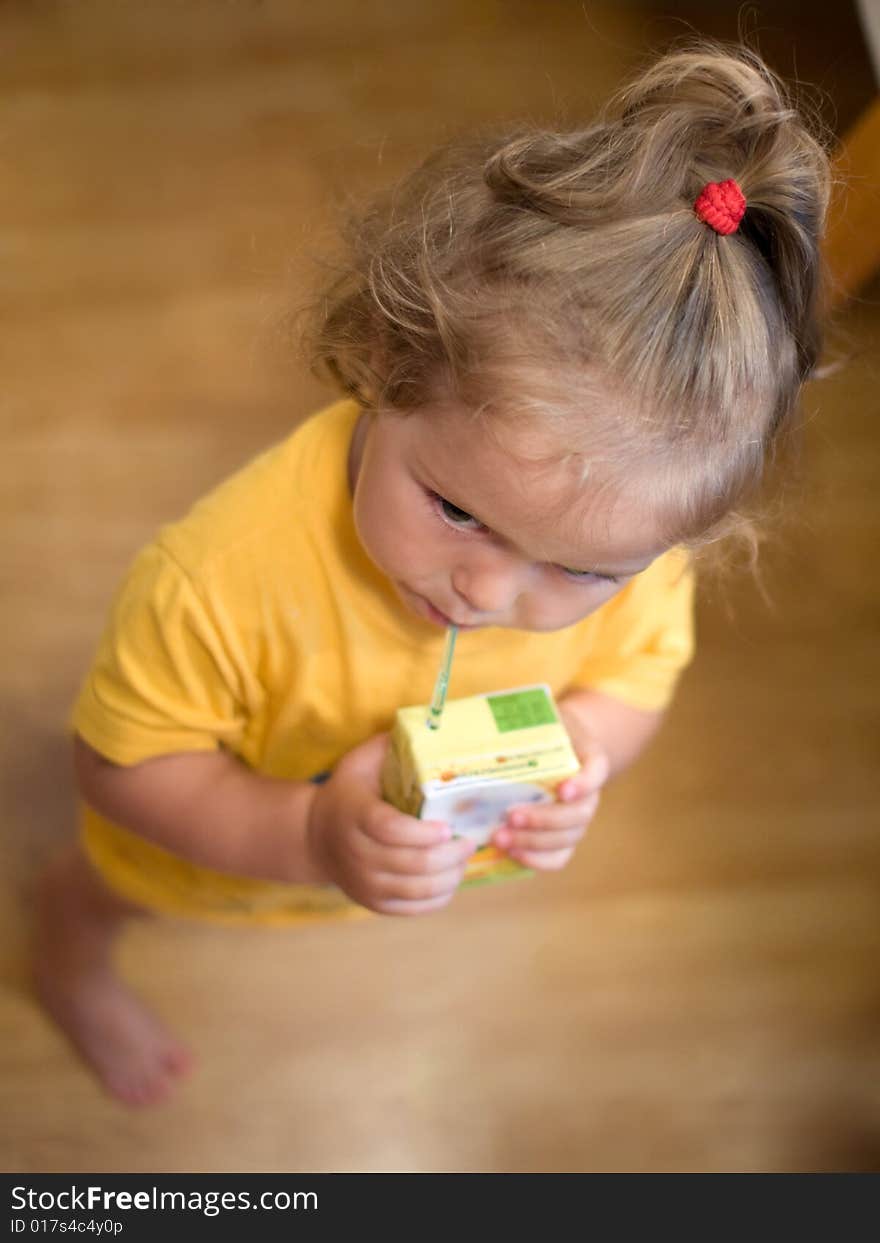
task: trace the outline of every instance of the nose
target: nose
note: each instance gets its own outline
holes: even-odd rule
[[[452,586],[471,613],[478,614],[500,615],[510,611],[526,588],[529,567],[520,559],[501,550],[493,550],[458,564],[452,575]]]

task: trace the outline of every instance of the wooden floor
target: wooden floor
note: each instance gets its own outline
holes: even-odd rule
[[[121,946],[124,971],[200,1051],[201,1069],[173,1104],[139,1115],[106,1100],[32,1002],[26,979],[30,884],[46,854],[73,829],[64,721],[117,579],[136,548],[199,493],[327,398],[279,331],[280,311],[302,299],[341,206],[386,183],[437,137],[492,116],[585,116],[648,47],[680,32],[650,5],[478,0],[416,3],[56,3],[47,0],[0,7],[0,249],[2,277],[0,503],[4,642],[0,653],[2,933],[0,1164],[5,1171],[728,1171],[880,1170],[880,593],[877,480],[880,475],[880,289],[841,317],[835,356],[844,365],[810,390],[806,472],[764,564],[772,611],[745,576],[702,589],[700,650],[663,735],[636,770],[609,791],[592,835],[566,874],[465,894],[442,916],[286,933],[237,933],[159,922],[134,928]],[[859,74],[838,57],[823,84],[841,83],[841,122],[856,111]],[[807,77],[810,23],[799,22],[798,70]],[[738,5],[720,6],[735,33]]]

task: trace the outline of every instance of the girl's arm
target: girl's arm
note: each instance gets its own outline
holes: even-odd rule
[[[418,915],[447,906],[460,884],[473,844],[467,839],[453,840],[448,825],[417,821],[380,799],[380,775],[388,736],[376,735],[343,756],[325,784],[275,779],[252,772],[227,752],[173,754],[125,768],[107,761],[77,737],[76,771],[84,798],[100,812],[148,840],[196,864],[225,872],[283,883],[334,883],[359,904],[383,914]]]
[[[642,711],[595,690],[576,689],[558,698],[560,714],[582,765],[580,772],[558,784],[555,802],[526,805],[509,809],[505,823],[492,835],[494,844],[524,865],[537,870],[558,870],[568,864],[597,809],[601,790],[605,782],[633,762],[656,732],[663,718],[663,711]]]
[[[559,707],[577,755],[587,756],[596,743],[606,753],[610,767],[609,778],[614,776],[629,766],[641,753],[658,730],[665,716],[665,711],[648,711],[635,708],[600,692],[588,689],[577,689],[568,692],[559,699]]]
[[[287,883],[324,883],[328,879],[311,856],[306,833],[309,814],[318,787],[311,783],[281,780],[254,773],[227,751],[177,753],[150,759],[129,767],[110,762],[76,735],[74,745],[74,765],[81,796],[101,814],[158,845],[198,865],[224,872]]]

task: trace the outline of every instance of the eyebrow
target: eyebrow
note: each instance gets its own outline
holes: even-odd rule
[[[558,561],[550,563],[562,569],[581,574],[591,573],[601,578],[616,579],[634,576],[646,570],[660,553],[648,557],[648,559],[638,558],[643,563],[634,568],[615,570],[602,568],[592,565],[583,569],[567,563]],[[433,477],[428,469],[423,469],[431,489],[438,497],[475,519],[488,531],[502,539],[507,543],[513,543],[507,537],[496,531],[468,506],[462,506],[448,495],[445,490],[441,490],[431,482]]]

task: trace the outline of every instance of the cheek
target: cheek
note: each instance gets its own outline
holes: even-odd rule
[[[552,586],[538,593],[531,600],[529,626],[539,630],[550,630],[563,629],[576,624],[596,611],[615,595],[619,588],[597,587],[564,587]]]
[[[362,545],[367,553],[374,562],[384,569],[387,565],[389,552],[395,546],[392,534],[393,526],[386,507],[380,503],[379,498],[369,493],[360,493],[356,499],[354,507],[354,520],[356,529]]]
[[[375,481],[356,492],[353,509],[355,525],[363,547],[371,558],[380,568],[393,575],[396,570],[408,570],[426,558],[429,552],[425,521],[420,509],[413,504],[413,498],[402,489],[381,481]]]
[[[578,600],[574,618],[571,624],[584,619],[597,611],[612,599],[621,590],[620,586],[604,584],[590,589],[585,589]]]
[[[382,514],[377,501],[376,491],[369,482],[359,479],[353,500],[353,517],[356,530],[362,544],[370,555],[374,556],[377,544],[381,542],[382,528]]]

